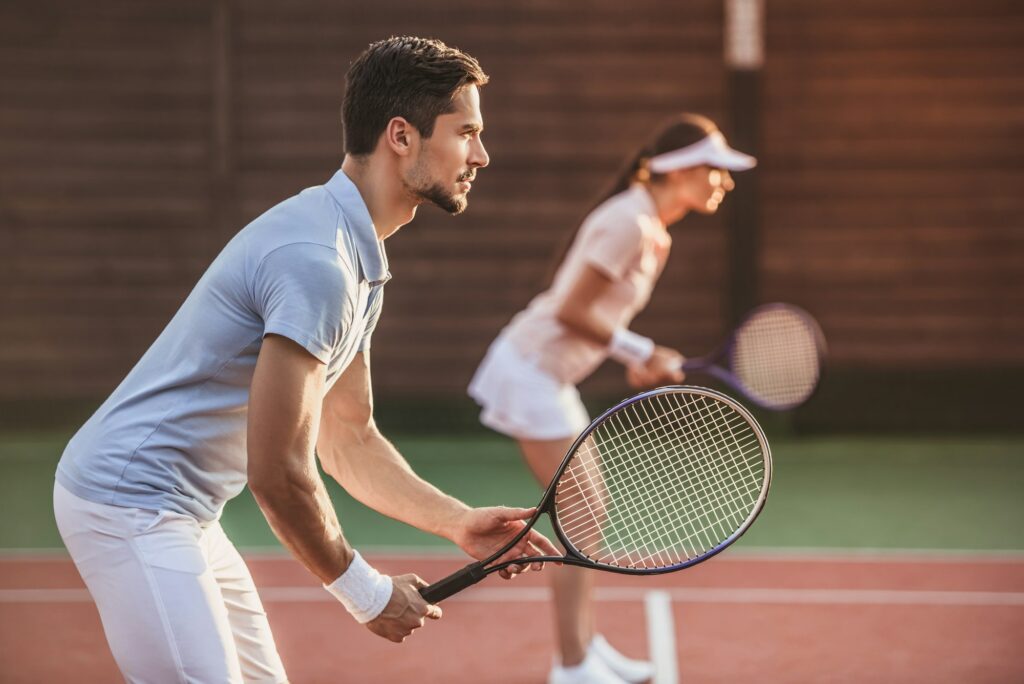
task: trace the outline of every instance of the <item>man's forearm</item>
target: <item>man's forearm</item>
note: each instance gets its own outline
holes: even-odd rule
[[[347,569],[354,553],[345,539],[323,482],[310,463],[310,472],[292,473],[274,482],[265,485],[250,483],[250,488],[276,536],[288,550],[325,584],[332,582]]]
[[[391,443],[371,426],[357,439],[330,439],[322,441],[319,451],[323,468],[360,502],[383,514],[438,536],[451,539],[457,519],[470,508],[463,503],[444,493],[418,476]]]

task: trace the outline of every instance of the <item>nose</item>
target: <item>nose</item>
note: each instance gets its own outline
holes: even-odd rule
[[[474,168],[481,168],[486,167],[489,163],[489,156],[480,138],[476,137],[473,141],[470,151],[469,159],[467,160],[469,165]]]

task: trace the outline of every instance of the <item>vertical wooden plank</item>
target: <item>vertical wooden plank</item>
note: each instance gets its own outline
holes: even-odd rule
[[[759,157],[759,131],[761,115],[760,91],[761,83],[760,71],[764,61],[764,0],[725,0],[725,56],[728,83],[727,88],[731,126],[729,137],[734,147],[754,156]],[[728,273],[727,320],[735,326],[758,301],[759,206],[758,173],[756,168],[737,175],[735,189],[724,206],[728,231]]]
[[[233,60],[232,25],[234,17],[231,0],[215,0],[211,5],[211,112],[210,199],[211,215],[210,246],[212,252],[222,246],[225,237],[236,231],[239,227],[233,225],[235,214],[233,143]]]

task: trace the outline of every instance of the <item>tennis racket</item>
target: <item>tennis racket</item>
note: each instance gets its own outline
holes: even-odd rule
[[[801,308],[789,304],[776,303],[758,306],[747,315],[722,346],[708,356],[685,359],[682,365],[684,371],[706,373],[722,381],[762,408],[779,411],[793,408],[806,402],[814,393],[821,377],[826,350],[825,338],[816,320]]]
[[[602,414],[576,439],[544,494],[534,515],[516,537],[488,558],[470,565],[420,591],[425,600],[435,604],[507,566],[540,561],[554,562],[629,574],[657,574],[679,570],[710,558],[737,540],[752,524],[764,505],[772,474],[770,449],[762,430],[746,409],[726,395],[704,388],[681,386],[659,388],[631,397]],[[547,514],[566,554],[560,557],[542,556],[495,562],[531,529],[542,514]]]

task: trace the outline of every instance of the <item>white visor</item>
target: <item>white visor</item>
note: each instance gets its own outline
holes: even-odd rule
[[[703,165],[735,171],[747,170],[754,167],[757,163],[755,158],[731,148],[721,133],[716,131],[699,141],[686,147],[652,157],[647,165],[650,172],[661,174],[676,170]]]

